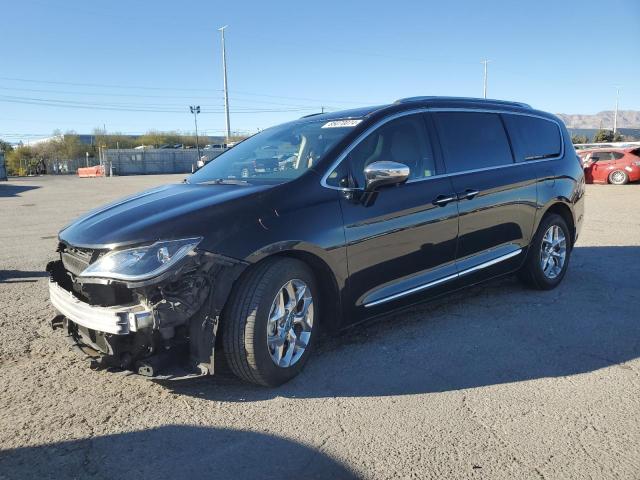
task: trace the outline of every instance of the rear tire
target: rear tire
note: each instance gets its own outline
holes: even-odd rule
[[[318,335],[318,295],[314,276],[310,269],[301,261],[289,258],[272,258],[259,263],[244,275],[232,293],[227,310],[222,321],[222,345],[226,361],[235,375],[248,382],[271,387],[280,385],[292,379],[301,371],[311,353]],[[305,305],[309,321],[306,325],[308,335],[304,336],[303,322],[298,320]],[[288,349],[293,349],[289,355],[288,362],[284,352],[290,353]],[[279,350],[280,354],[280,365],[276,364]],[[291,299],[301,294],[300,300]],[[276,348],[274,342],[283,342]],[[278,314],[281,310],[287,313]],[[274,318],[282,319],[274,322]],[[306,297],[302,298],[304,290]]]
[[[564,219],[559,214],[547,214],[542,220],[530,245],[525,263],[518,273],[519,279],[528,287],[541,290],[550,290],[560,284],[566,273],[572,248],[570,231]]]
[[[609,183],[615,185],[623,185],[629,183],[629,177],[625,171],[621,170],[614,170],[609,174],[608,179]]]

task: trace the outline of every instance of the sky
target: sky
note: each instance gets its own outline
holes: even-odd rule
[[[219,26],[228,25],[226,36],[231,131],[248,133],[310,113],[387,103],[413,95],[483,96],[483,59],[488,59],[488,97],[523,101],[548,112],[591,114],[614,108],[617,85],[620,89],[620,109],[640,111],[640,0],[574,1],[371,0],[365,1],[172,1],[0,0],[0,138],[11,141],[35,139],[57,130],[89,133],[99,127],[111,132],[138,134],[154,129],[194,132],[194,119],[187,106],[200,104],[199,131],[216,136],[224,132],[222,61]]]

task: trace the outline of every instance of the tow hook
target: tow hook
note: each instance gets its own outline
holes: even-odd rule
[[[52,330],[56,330],[64,327],[64,319],[65,319],[64,315],[56,315],[51,321],[50,323]]]

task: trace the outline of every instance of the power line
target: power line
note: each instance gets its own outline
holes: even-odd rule
[[[27,83],[76,86],[123,89],[134,89],[165,91],[204,92],[223,92],[223,90],[217,89],[185,88],[146,86],[109,84],[85,83],[57,81],[11,77],[0,77],[0,80],[23,82]],[[333,100],[313,98],[267,94],[252,92],[234,90],[230,90],[229,94],[259,97],[305,101],[313,102],[317,105],[328,104],[349,104],[353,105],[374,104],[381,102],[342,100]]]
[[[222,92],[218,89],[177,88],[175,87],[140,86],[132,85],[104,84],[96,83],[90,83],[70,82],[46,80],[34,79],[29,79],[13,77],[0,77],[1,80],[5,80],[29,83],[39,83],[59,85],[81,86],[106,88],[129,89],[157,90],[164,91],[215,91]]]
[[[40,89],[22,88],[0,86],[0,90],[23,92],[56,94],[77,96],[110,97],[147,98],[161,99],[165,98],[170,99],[208,99],[223,100],[223,96],[209,96],[197,95],[197,98],[193,95],[155,95],[133,94],[105,92],[90,92],[63,90]],[[253,103],[292,107],[305,107],[316,106],[308,104],[306,105],[298,103],[294,104],[264,100],[240,98],[232,96],[234,103]]]
[[[36,105],[43,106],[84,109],[110,110],[115,111],[143,112],[158,113],[180,113],[184,110],[177,108],[166,108],[161,104],[129,104],[86,102],[79,102],[75,101],[27,97],[5,96],[0,95],[0,102]],[[237,114],[244,113],[266,113],[289,112],[304,112],[316,109],[314,107],[288,108],[265,108],[261,109],[255,108],[245,108],[239,107],[232,112]],[[224,110],[215,110],[221,106],[211,106],[207,111],[203,111],[202,114],[224,113]]]

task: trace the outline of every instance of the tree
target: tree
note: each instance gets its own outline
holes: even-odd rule
[[[575,144],[580,144],[589,143],[589,140],[587,136],[583,135],[573,135],[571,139],[572,143]]]
[[[12,145],[9,143],[1,139],[0,140],[0,151],[2,151],[6,153],[11,152],[13,149]]]
[[[26,175],[36,167],[38,160],[32,147],[26,146],[20,146],[7,153],[6,158],[7,171],[11,175]]]
[[[595,133],[593,143],[601,143],[618,142],[623,140],[623,136],[618,133],[614,134],[612,130],[600,129]]]
[[[152,130],[139,137],[138,141],[140,145],[159,147],[165,144],[175,144],[182,143],[182,136],[175,132],[163,132]]]
[[[601,143],[612,142],[613,140],[613,133],[611,130],[601,129],[599,130],[598,130],[594,136],[593,141],[595,143]]]

